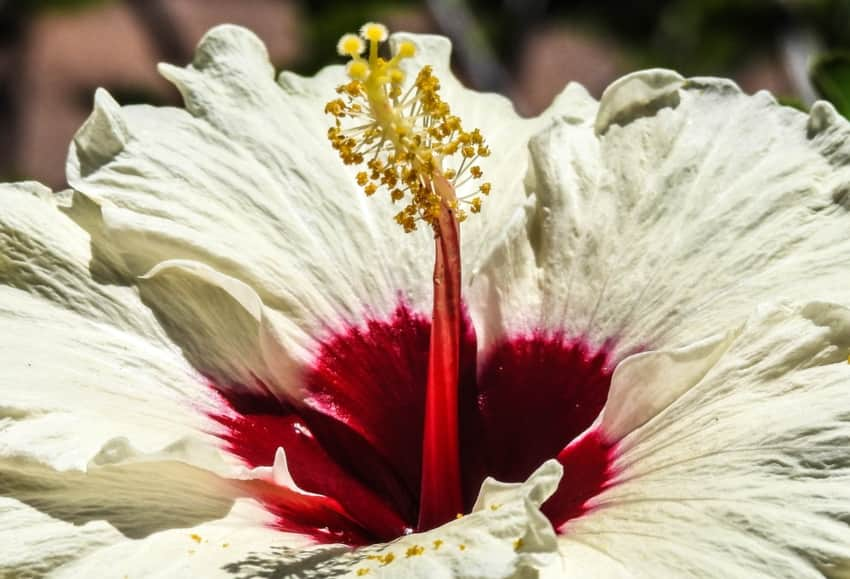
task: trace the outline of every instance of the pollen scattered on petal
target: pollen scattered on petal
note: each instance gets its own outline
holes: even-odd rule
[[[358,576],[364,576],[370,573],[370,569],[368,568],[361,568],[357,569],[356,574]]]
[[[199,535],[195,533],[193,533],[189,535],[191,539],[197,543],[201,543],[202,539],[203,538]]]
[[[458,545],[458,549],[462,551],[465,551],[467,548],[466,544],[462,544],[464,543]]]
[[[514,551],[518,551],[523,547],[524,543],[523,539],[521,538],[517,538],[513,543]]]
[[[440,548],[444,543],[444,541],[440,539],[437,539],[433,541],[433,546],[434,550],[439,550]]]
[[[385,566],[391,564],[395,559],[395,555],[392,553],[386,553],[386,554],[379,556],[377,560],[378,560],[381,565]]]
[[[393,203],[405,203],[395,216],[395,221],[410,233],[423,222],[437,229],[441,212],[446,206],[460,223],[468,213],[479,213],[483,204],[479,194],[489,195],[491,185],[485,182],[465,196],[455,196],[455,189],[472,180],[482,179],[484,172],[476,160],[491,154],[479,129],[464,130],[460,118],[452,114],[451,107],[439,96],[440,82],[429,65],[421,68],[411,82],[402,62],[416,55],[416,46],[410,41],[399,42],[389,61],[378,55],[378,44],[388,37],[386,26],[369,22],[360,29],[360,37],[350,34],[343,35],[337,46],[339,53],[353,58],[346,67],[350,81],[336,88],[339,97],[327,102],[325,112],[334,117],[334,124],[328,131],[329,140],[346,165],[365,165],[370,170],[356,173],[356,182],[369,197],[379,190],[386,191]],[[450,195],[434,183],[444,178],[452,188]],[[364,39],[369,43],[368,55],[361,56],[365,50]]]

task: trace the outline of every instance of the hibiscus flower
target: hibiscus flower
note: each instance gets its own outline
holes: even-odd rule
[[[103,90],[69,150],[69,191],[54,193],[35,183],[2,185],[0,223],[0,378],[0,575],[98,577],[665,577],[841,577],[850,572],[850,311],[839,305],[850,303],[850,129],[828,104],[818,103],[808,115],[780,106],[767,94],[745,95],[731,82],[652,69],[615,82],[597,103],[578,85],[569,85],[543,116],[521,120],[504,98],[465,90],[449,71],[449,42],[436,36],[396,35],[390,63],[363,56],[356,37],[340,48],[368,68],[330,66],[311,79],[273,71],[262,43],[245,29],[225,25],[206,34],[190,67],[160,67],[184,96],[185,109],[119,105]],[[475,164],[406,166],[421,173],[398,192],[355,154],[345,166],[346,138],[368,138],[323,112],[337,89],[386,65],[388,87],[425,79],[417,94],[438,94],[453,116],[442,147],[467,126]],[[429,96],[418,101],[430,116],[449,123],[449,112]],[[365,27],[369,48],[384,37],[381,27]]]

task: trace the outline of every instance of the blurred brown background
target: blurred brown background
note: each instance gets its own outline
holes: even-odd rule
[[[537,115],[569,80],[581,82],[597,97],[608,83],[625,72],[652,66],[673,67],[686,74],[732,76],[748,93],[767,88],[791,105],[805,107],[816,97],[807,78],[807,63],[817,51],[842,45],[850,35],[850,8],[845,0],[769,1],[682,0],[551,2],[545,0],[378,2],[267,0],[0,0],[0,179],[37,179],[57,188],[64,186],[64,163],[69,141],[90,110],[94,88],[104,86],[122,103],[180,104],[175,90],[157,75],[155,65],[159,60],[185,64],[203,33],[217,23],[232,22],[252,28],[266,43],[275,65],[308,74],[325,64],[338,61],[334,53],[336,38],[367,20],[381,20],[393,30],[442,33],[453,38],[457,73],[473,88],[498,91],[511,97],[522,114]]]

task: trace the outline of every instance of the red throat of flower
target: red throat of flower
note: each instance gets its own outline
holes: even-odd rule
[[[429,349],[424,431],[420,510],[418,524],[419,529],[433,528],[450,520],[463,511],[463,499],[461,489],[458,406],[461,317],[461,267],[458,223],[452,208],[455,200],[453,187],[442,175],[433,177],[433,184],[442,201],[442,208],[435,229],[435,262],[433,280],[433,314]]]

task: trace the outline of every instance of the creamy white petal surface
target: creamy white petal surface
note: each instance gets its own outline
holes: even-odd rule
[[[242,577],[271,576],[290,577],[368,577],[413,579],[529,579],[537,576],[537,570],[556,558],[557,543],[551,526],[537,508],[557,487],[563,469],[552,460],[539,468],[525,483],[508,485],[486,480],[473,513],[431,531],[405,536],[391,543],[352,550],[342,546],[314,546],[303,538],[256,527],[257,516],[249,502],[239,503],[225,519],[189,529],[176,529],[157,533],[138,541],[127,541],[99,550],[79,561],[59,569],[55,576],[61,578],[105,577]]]
[[[91,551],[98,549],[122,539],[121,534],[104,521],[94,521],[81,525],[77,525],[59,520],[29,507],[20,501],[5,497],[0,497],[0,577],[38,577],[43,576],[52,569]]]
[[[367,199],[355,184],[354,171],[344,167],[325,137],[331,120],[322,110],[346,77],[342,66],[330,66],[311,79],[284,72],[277,83],[263,44],[251,33],[238,27],[224,26],[212,30],[201,42],[193,64],[183,69],[164,64],[160,69],[182,92],[187,110],[141,106],[120,107],[103,90],[97,94],[94,113],[75,138],[68,164],[69,183],[101,206],[102,223],[89,220],[82,224],[97,235],[96,242],[119,254],[124,268],[139,276],[165,259],[193,259],[251,286],[269,307],[279,310],[300,327],[315,330],[372,313],[380,315],[393,310],[402,294],[422,311],[429,311],[433,242],[427,228],[408,236],[392,220],[397,209],[386,199]],[[490,141],[494,156],[481,162],[487,177],[496,184],[481,219],[470,220],[464,231],[464,256],[470,268],[497,242],[511,214],[518,212],[524,194],[520,184],[527,168],[527,139],[548,121],[548,116],[525,120],[518,117],[506,98],[465,90],[448,70],[450,44],[444,38],[408,36],[420,49],[414,64],[431,63],[442,81],[446,99],[469,127],[478,126]],[[553,111],[583,101],[584,89],[572,85],[559,99]]]
[[[647,71],[624,77],[608,88],[594,114],[561,120],[532,140],[533,171],[527,182],[530,203],[527,222],[515,221],[510,242],[496,253],[474,281],[473,315],[486,341],[509,332],[545,327],[588,336],[598,343],[614,338],[620,355],[642,348],[684,345],[718,331],[747,315],[756,304],[778,298],[834,300],[845,304],[850,298],[850,138],[848,124],[826,103],[817,104],[809,115],[778,105],[768,93],[745,95],[729,81],[714,79],[683,79],[670,71]]]
[[[82,469],[111,441],[124,437],[140,452],[155,452],[175,442],[201,438],[202,415],[191,412],[191,403],[204,401],[203,378],[186,362],[176,347],[169,343],[150,311],[141,303],[135,289],[97,284],[87,271],[90,258],[88,235],[60,212],[47,189],[36,185],[3,186],[0,190],[4,210],[0,216],[0,260],[0,321],[0,387],[3,393],[0,408],[0,456],[26,455],[59,469]]]
[[[217,449],[202,408],[212,402],[203,377],[167,338],[154,314],[140,302],[138,289],[97,283],[88,271],[91,259],[89,236],[61,211],[49,190],[36,184],[0,185],[4,210],[0,216],[0,319],[4,328],[0,336],[0,493],[5,499],[2,528],[8,535],[3,542],[11,554],[0,557],[0,568],[14,575],[38,575],[97,546],[175,526],[192,525],[224,516],[232,504],[234,492],[229,483],[214,472],[233,475],[243,469]],[[227,339],[239,339],[242,335],[225,307],[218,308],[217,317],[232,330]],[[143,292],[155,297],[157,288],[146,286]],[[13,534],[10,525],[27,530]],[[208,351],[199,360],[211,360]],[[172,306],[163,312],[180,312]]]
[[[846,577],[850,563],[850,464],[846,443],[850,438],[850,310],[832,304],[812,303],[801,307],[781,306],[760,308],[743,327],[688,351],[653,352],[627,359],[616,371],[600,429],[619,443],[612,487],[591,500],[591,512],[567,523],[559,540],[564,561],[551,570],[553,577],[723,577],[796,578]],[[617,408],[625,402],[651,398],[669,401],[654,407],[638,403],[628,425],[617,418]],[[671,387],[678,393],[672,401],[668,395]]]

